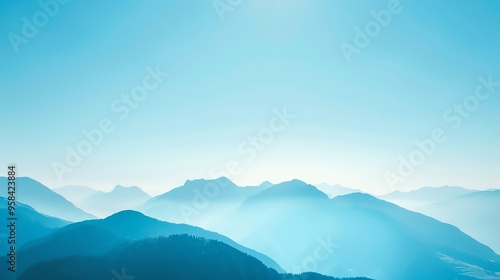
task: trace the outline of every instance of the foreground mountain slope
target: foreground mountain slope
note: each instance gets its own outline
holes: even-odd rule
[[[153,237],[168,236],[176,234],[188,234],[193,236],[216,240],[223,242],[237,249],[258,259],[266,265],[280,272],[284,271],[272,259],[260,253],[242,246],[228,238],[219,234],[211,232],[195,227],[186,225],[163,222],[147,217],[140,213],[132,211],[124,211],[102,220],[91,220],[78,223],[72,224],[61,229],[46,237],[30,242],[18,253],[19,259],[23,260],[19,265],[18,270],[22,271],[34,264],[43,261],[75,255],[88,256],[105,254],[111,251],[115,247],[126,243],[132,240],[138,240]]]
[[[42,279],[83,279],[104,280],[120,278],[125,279],[182,279],[253,280],[257,279],[268,280],[297,279],[320,280],[334,280],[335,278],[312,274],[300,275],[281,275],[273,269],[268,268],[255,258],[241,252],[222,242],[184,235],[173,235],[173,236],[135,241],[119,246],[106,254],[98,257],[92,256],[73,256],[40,263],[33,266],[26,270],[19,279],[23,280]]]
[[[29,205],[37,211],[41,213],[69,221],[79,221],[96,218],[94,216],[85,212],[61,196],[39,182],[28,177],[17,177],[16,184],[17,200],[22,203]],[[7,177],[0,177],[0,185],[7,185]]]
[[[17,202],[16,204],[15,213],[17,218],[16,223],[16,245],[18,248],[30,241],[50,234],[56,230],[69,224],[70,222],[44,215],[38,212],[31,207],[22,203]],[[9,212],[7,208],[7,199],[3,197],[0,197],[0,217],[4,222],[9,216]],[[8,227],[2,226],[0,229],[0,240],[6,240],[10,233]],[[1,242],[0,252],[2,257],[8,248],[7,244]]]

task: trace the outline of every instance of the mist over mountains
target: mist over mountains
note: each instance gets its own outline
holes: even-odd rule
[[[80,221],[95,218],[95,216],[88,213],[75,206],[75,205],[39,182],[28,177],[19,177],[17,180],[17,200],[22,203],[28,205],[41,213],[69,221]],[[7,186],[7,177],[0,177],[0,184]]]
[[[498,253],[500,250],[500,219],[497,218],[497,211],[500,206],[500,190],[493,190],[479,191],[469,190],[459,187],[444,186],[442,187],[426,187],[415,191],[407,192],[396,192],[380,197],[381,198],[411,210],[419,212],[444,222],[457,226],[468,235],[489,246]]]
[[[245,279],[252,280],[256,279],[271,280],[296,279],[323,280],[340,280],[336,278],[310,273],[298,275],[286,274],[281,274],[276,271],[265,266],[256,259],[239,251],[223,242],[185,235],[173,235],[166,237],[161,237],[130,242],[116,248],[106,254],[99,256],[73,256],[51,260],[33,266],[26,270],[19,279],[34,279],[38,277],[45,279],[66,279],[71,278],[76,274],[85,279],[106,280],[112,275],[142,279],[215,279],[220,280]],[[354,280],[369,280],[365,278],[350,278]],[[143,256],[138,259],[129,256]],[[116,267],[122,267],[117,272]]]
[[[379,198],[339,186],[321,185],[332,191],[328,195],[317,187],[298,180],[274,184],[266,182],[258,186],[239,187],[227,178],[189,180],[183,185],[151,198],[139,188],[118,186],[107,193],[80,186],[69,186],[53,190],[30,178],[19,179],[19,192],[42,194],[36,199],[25,196],[24,201],[33,202],[38,208],[19,202],[19,213],[19,260],[17,279],[34,279],[35,275],[73,279],[108,279],[113,277],[113,272],[125,267],[130,275],[146,277],[179,277],[183,274],[188,280],[202,272],[214,279],[229,279],[233,277],[261,279],[304,279],[334,279],[329,277],[366,277],[372,279],[500,279],[500,256],[491,249],[496,245],[494,237],[498,232],[491,209],[498,207],[496,192],[470,191],[459,187],[425,188],[409,193],[394,193]],[[92,215],[80,222],[72,223],[78,215],[87,212],[102,215],[114,211],[104,219],[97,219]],[[429,216],[402,208],[380,198],[398,202],[407,202]],[[63,209],[68,209],[70,213],[56,210],[53,201]],[[190,264],[196,266],[200,271],[189,271]],[[0,272],[0,277],[13,277],[4,271]],[[141,262],[134,264],[136,254],[141,256]],[[482,215],[485,219],[473,219],[474,215]],[[7,236],[7,232],[2,228],[0,236]],[[86,212],[79,209],[78,205],[86,206]],[[49,216],[40,209],[50,210]],[[466,211],[471,219],[463,218]],[[140,270],[149,266],[153,270]]]
[[[122,210],[131,209],[151,198],[149,195],[136,186],[128,187],[117,185],[109,192],[97,191],[85,186],[68,186],[55,189],[53,190],[70,201],[72,201],[77,206],[85,211],[94,215],[97,217],[106,217]]]

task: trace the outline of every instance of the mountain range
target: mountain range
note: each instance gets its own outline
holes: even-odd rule
[[[456,226],[469,235],[481,242],[489,246],[497,252],[500,252],[500,220],[495,216],[500,206],[500,190],[475,191],[457,187],[443,186],[445,187],[427,187],[417,190],[409,192],[395,192],[379,198],[383,199],[442,221]]]
[[[340,195],[345,195],[355,193],[362,192],[361,190],[350,188],[345,187],[338,184],[332,185],[330,185],[326,183],[320,183],[322,184],[318,184],[314,185],[317,189],[328,195],[329,198],[333,198]]]
[[[88,187],[82,186],[67,186],[53,190],[58,193],[85,211],[99,217],[106,217],[120,211],[132,209],[151,198],[151,197],[137,186],[127,187],[116,185],[111,192],[105,192],[94,190]]]
[[[206,180],[188,181],[185,185],[150,200],[137,208],[146,214],[164,220],[189,222],[226,235],[244,245],[262,252],[276,260],[287,271],[313,271],[327,275],[344,276],[364,276],[376,279],[466,279],[470,277],[489,277],[500,280],[500,257],[487,247],[468,236],[455,227],[365,194],[355,193],[330,199],[315,187],[296,180],[249,191],[234,185],[226,177],[213,181]],[[327,252],[326,261],[318,261],[311,257],[320,248]],[[210,192],[216,186],[220,186],[219,190]]]
[[[103,255],[112,251],[115,247],[123,245],[130,241],[179,234],[185,234],[223,242],[228,245],[259,260],[265,265],[279,272],[285,272],[278,264],[268,257],[251,249],[244,247],[228,238],[217,233],[204,230],[200,228],[187,225],[163,222],[147,217],[140,213],[132,211],[123,211],[105,219],[85,221],[69,225],[56,231],[51,234],[28,243],[18,251],[18,258],[24,260],[18,264],[18,271],[22,272],[34,264],[55,259],[67,257],[74,255],[87,256]],[[4,263],[6,258],[0,258]]]
[[[401,191],[397,191],[390,193],[386,195],[378,196],[382,199],[391,202],[400,206],[414,211],[418,211],[427,206],[431,204],[454,198],[463,195],[469,194],[475,192],[461,187],[455,186],[443,186],[439,187],[424,187],[419,189],[406,192]]]
[[[34,275],[50,275],[63,277],[65,272],[53,268],[65,264],[79,271],[97,263],[100,271],[95,277],[109,277],[109,270],[115,263],[104,261],[121,249],[139,254],[134,248],[140,243],[149,249],[142,253],[155,255],[152,248],[171,242],[160,238],[188,234],[184,241],[193,245],[192,237],[221,242],[257,260],[276,272],[264,273],[261,279],[274,279],[275,276],[297,278],[284,272],[298,274],[310,272],[323,274],[301,274],[312,279],[332,279],[324,277],[365,277],[382,280],[407,279],[500,279],[500,257],[492,250],[474,239],[490,244],[495,244],[498,228],[494,209],[498,208],[499,191],[470,191],[459,187],[427,188],[409,193],[395,193],[381,198],[398,202],[409,202],[428,217],[366,194],[327,195],[316,187],[298,180],[275,184],[266,182],[258,186],[240,187],[226,178],[211,180],[188,180],[185,184],[163,194],[149,199],[135,207],[137,211],[123,211],[103,219],[96,219],[37,181],[21,177],[18,183],[23,198],[38,207],[18,201],[18,214],[23,224],[19,232],[19,258],[23,260],[18,266],[24,280]],[[147,195],[136,187],[128,188],[117,186],[112,192],[104,193],[85,187],[72,186],[56,190],[76,202],[76,191],[82,190],[81,204],[93,197],[106,197],[111,204],[118,205],[134,192],[144,200]],[[75,217],[75,213],[86,213],[90,220],[69,224]],[[58,207],[72,211],[68,214],[50,207],[54,199]],[[33,194],[42,194],[36,199],[26,194],[26,190],[33,190]],[[174,272],[158,267],[163,276]],[[205,247],[196,245],[196,252],[204,252]],[[50,210],[54,217],[38,209]],[[153,259],[150,259],[151,265],[161,265]],[[0,238],[8,235],[2,228]],[[245,270],[246,260],[239,265]],[[60,218],[72,216],[67,221]]]
[[[39,263],[29,268],[21,275],[20,280],[43,279],[88,279],[97,280],[120,279],[176,279],[253,280],[257,279],[268,280],[298,279],[319,280],[341,280],[336,278],[310,273],[298,275],[280,274],[274,270],[265,266],[258,260],[222,242],[203,238],[184,235],[172,235],[167,237],[163,237],[127,242],[121,246],[116,247],[107,253],[99,256],[70,256]],[[352,280],[365,280],[361,278],[352,278]]]
[[[491,191],[479,191],[459,196],[428,205],[420,210],[422,213],[435,218],[441,221],[455,225],[469,235],[489,246],[498,253],[500,253],[500,220],[497,215],[500,204],[500,190],[493,190]]]
[[[15,211],[15,215],[17,219],[16,246],[20,247],[32,240],[51,234],[56,230],[70,224],[70,222],[56,218],[41,214],[31,207],[17,201]],[[2,221],[7,221],[7,217],[9,217],[9,213],[7,203],[7,199],[3,197],[0,197],[0,217]],[[3,257],[8,251],[8,245],[2,241],[7,239],[10,233],[2,228],[0,235],[0,253]]]
[[[170,222],[185,223],[192,224],[203,227],[231,212],[235,209],[246,199],[254,195],[271,187],[271,183],[265,182],[258,186],[244,187],[239,187],[228,179],[224,177],[213,180],[207,180],[203,179],[193,180],[188,180],[184,185],[174,189],[164,194],[154,197],[134,209],[147,215]]]
[[[61,196],[39,182],[28,177],[18,177],[16,181],[16,195],[17,201],[28,205],[40,213],[72,222],[86,220],[95,218],[96,217],[82,210]],[[0,184],[4,186],[7,185],[7,177],[0,177]]]

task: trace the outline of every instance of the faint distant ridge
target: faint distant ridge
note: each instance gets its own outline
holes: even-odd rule
[[[337,196],[351,194],[351,193],[362,192],[361,190],[345,187],[341,185],[338,184],[332,185],[326,183],[323,183],[315,185],[318,189],[328,195],[328,197],[332,198]]]
[[[42,214],[38,212],[28,205],[18,202],[16,204],[16,215],[18,219],[16,221],[18,232],[16,240],[16,245],[19,248],[30,241],[47,235],[71,223],[70,222]],[[6,220],[9,212],[8,209],[7,199],[3,197],[0,197],[0,217],[2,220]],[[0,229],[0,240],[7,240],[9,232]],[[9,250],[8,246],[0,246],[0,253],[2,256],[7,252],[3,250]],[[6,245],[1,243],[0,243],[0,245]]]
[[[318,199],[327,198],[327,195],[321,192],[314,186],[306,183],[300,180],[293,180],[274,185],[263,191],[252,198],[279,199],[287,199],[291,198],[302,199]]]
[[[455,225],[467,234],[489,246],[498,253],[500,253],[500,220],[498,217],[498,211],[500,204],[500,190],[489,190],[485,191],[477,191],[447,199],[442,201],[433,203],[421,208],[420,212],[445,222]]]
[[[68,186],[54,190],[75,203],[80,208],[98,217],[105,217],[117,212],[134,208],[151,198],[148,194],[138,187],[134,186],[126,187],[121,185],[117,185],[109,192],[97,191],[85,186]]]
[[[476,192],[476,191],[457,186],[442,186],[438,187],[423,187],[419,189],[406,192],[398,191],[393,192],[389,194],[380,196],[380,198],[385,199],[410,199],[424,201],[440,201],[451,198],[471,193]]]
[[[58,188],[54,188],[53,191],[61,195],[71,202],[78,206],[90,197],[95,194],[100,193],[104,193],[104,192],[93,189],[87,186],[68,185],[63,187]]]
[[[455,198],[464,195],[476,192],[477,191],[466,189],[462,187],[454,186],[441,186],[439,187],[423,187],[419,189],[406,192],[398,191],[393,192],[385,195],[379,196],[379,198],[390,202],[413,211],[419,211],[425,207],[431,204]]]
[[[218,220],[221,213],[229,212],[233,210],[248,198],[275,186],[269,182],[264,182],[258,186],[242,187],[238,186],[229,179],[225,177],[221,177],[213,180],[202,179],[188,180],[183,185],[152,198],[134,209],[147,215],[172,222],[185,223],[189,223],[189,218],[197,219],[192,215],[184,214],[192,210],[203,212],[203,216],[208,220],[212,219]]]
[[[35,180],[28,177],[17,177],[17,200],[22,203],[29,205],[37,211],[41,213],[60,218],[69,221],[81,221],[95,218],[96,217],[80,209],[62,196]],[[7,185],[7,177],[0,177],[0,184]]]

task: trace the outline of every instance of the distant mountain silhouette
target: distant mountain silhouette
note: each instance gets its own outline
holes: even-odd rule
[[[17,180],[17,200],[22,203],[29,205],[37,211],[41,213],[69,221],[79,221],[96,218],[94,216],[85,212],[77,207],[72,203],[39,182],[27,177],[19,177]],[[7,177],[0,177],[0,185],[7,185]]]
[[[70,222],[44,215],[39,213],[30,206],[17,202],[15,212],[17,218],[16,225],[16,246],[19,248],[28,242],[35,239],[48,235],[56,230],[69,224]],[[7,207],[7,199],[3,197],[0,197],[0,217],[2,221],[7,221],[6,219],[9,215]],[[9,235],[9,230],[4,224],[0,229],[0,240],[5,241]],[[0,252],[3,257],[5,252],[6,253],[9,246],[1,241],[0,246]]]
[[[118,185],[110,192],[98,192],[91,195],[77,205],[78,207],[98,217],[105,217],[123,210],[129,210],[134,208],[151,198],[149,195],[136,186],[128,187]]]
[[[317,189],[321,191],[327,195],[331,198],[341,195],[345,195],[353,193],[361,192],[360,190],[344,187],[338,184],[332,185],[327,184],[325,183],[321,183],[323,184],[319,184],[315,185]]]
[[[133,209],[151,198],[148,194],[138,187],[134,186],[128,188],[117,184],[112,191],[108,192],[98,191],[85,186],[67,186],[60,188],[54,189],[54,191],[60,194],[83,210],[96,216],[102,218],[111,215],[120,211]]]
[[[475,191],[466,189],[461,187],[453,186],[442,186],[440,187],[424,187],[417,190],[406,192],[396,191],[386,195],[379,196],[379,198],[390,202],[413,211],[418,211],[422,208],[430,204],[438,202],[456,197],[467,194],[475,192]]]
[[[104,193],[104,192],[96,190],[86,186],[81,186],[70,185],[58,188],[54,188],[53,191],[59,194],[80,208],[79,204],[80,205],[93,195],[100,193]]]
[[[499,216],[500,204],[500,190],[494,190],[492,191],[480,191],[459,196],[423,207],[420,211],[424,214],[435,218],[441,221],[455,225],[466,233],[489,246],[498,253],[500,253],[500,220]]]
[[[199,180],[187,181],[185,185],[148,200],[137,208],[157,218],[178,222],[188,222],[216,232],[212,232],[191,226],[158,221],[133,211],[124,211],[101,220],[91,220],[69,225],[40,238],[28,242],[18,251],[19,263],[18,269],[22,272],[31,267],[26,273],[42,273],[44,269],[52,266],[30,266],[44,262],[67,262],[68,268],[73,266],[71,258],[86,258],[89,272],[95,261],[100,262],[118,249],[124,248],[144,239],[183,234],[220,241],[259,260],[282,274],[284,267],[288,272],[299,273],[311,271],[325,275],[347,277],[364,276],[379,280],[462,279],[500,279],[500,256],[487,247],[465,234],[457,228],[421,214],[413,212],[366,194],[356,193],[337,196],[331,199],[316,187],[298,180],[294,180],[274,185],[268,182],[256,187],[239,187],[226,178],[214,180]],[[429,213],[455,224],[464,221],[459,227],[479,239],[494,242],[496,234],[482,235],[487,231],[496,233],[496,212],[498,192],[475,192],[453,187],[446,187],[435,190],[425,188],[409,195],[396,193],[393,198],[409,197],[425,206],[430,200],[445,199],[428,207]],[[35,181],[31,182],[25,178],[19,181],[25,185],[35,185],[32,189],[45,195],[47,188]],[[323,279],[321,275],[306,274],[301,276]],[[5,270],[0,272],[0,279],[7,277]],[[52,192],[52,196],[56,199],[63,198]],[[1,256],[0,262],[5,264],[5,257]],[[465,214],[470,215],[471,219],[463,219]],[[453,212],[449,216],[444,207]],[[117,191],[124,190],[118,186]],[[77,264],[75,269],[82,268]]]
[[[253,196],[247,200],[247,202],[250,200],[275,200],[292,199],[307,200],[322,199],[327,198],[327,195],[318,190],[315,186],[306,184],[299,180],[292,180],[292,181],[275,185]]]
[[[31,267],[22,274],[19,280],[46,279],[87,279],[98,280],[121,279],[175,279],[254,280],[258,279],[265,280],[303,279],[314,280],[333,280],[337,278],[328,277],[315,274],[291,275],[280,274],[274,270],[266,267],[258,260],[222,242],[184,235],[172,235],[172,236],[128,242],[101,256],[72,256],[40,263]]]
[[[88,256],[105,254],[113,250],[116,246],[120,246],[126,244],[132,240],[140,240],[145,238],[175,235],[176,234],[188,234],[193,236],[216,240],[223,242],[236,249],[254,257],[267,266],[274,269],[279,272],[283,272],[283,270],[278,264],[268,257],[255,251],[242,246],[228,238],[217,233],[204,230],[193,226],[163,222],[147,217],[140,213],[132,211],[124,211],[101,220],[90,220],[69,225],[43,238],[31,242],[18,252],[18,258],[24,260],[19,263],[18,271],[23,271],[30,266],[38,262],[75,255]],[[5,262],[4,258],[0,258],[0,261]],[[4,271],[0,271],[1,276]]]
[[[213,180],[207,180],[203,179],[195,180],[189,180],[182,186],[174,189],[164,194],[155,197],[147,201],[135,209],[149,216],[172,222],[183,223],[188,223],[203,227],[212,221],[218,220],[235,209],[247,198],[267,189],[273,185],[269,182],[265,182],[258,186],[250,187],[240,187],[224,177]],[[203,212],[203,219],[197,219],[199,212]]]
[[[241,195],[239,200],[231,205],[231,211],[224,211],[222,197],[239,197],[233,193],[239,190],[230,183],[219,194],[207,199],[209,205],[216,205],[207,215],[205,209],[198,212],[192,220],[194,223],[229,236],[240,243],[264,253],[276,260],[281,266],[290,271],[305,271],[310,270],[331,276],[364,276],[381,280],[404,279],[414,280],[429,279],[463,279],[487,277],[500,278],[496,273],[500,271],[500,257],[487,247],[468,236],[455,227],[364,194],[356,193],[330,199],[315,187],[296,180],[275,185],[251,195]],[[176,202],[176,196],[171,193],[164,194],[171,198],[165,202],[158,200],[155,206],[159,209],[171,209],[170,213],[150,211],[159,218],[180,217],[175,213],[182,206],[196,206],[197,201],[192,201],[195,196],[190,188],[180,187],[174,191],[184,195]],[[322,262],[310,258],[319,250],[328,253]],[[207,185],[214,182],[204,181],[201,185]]]

